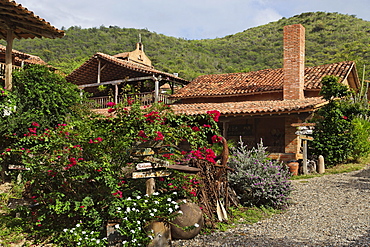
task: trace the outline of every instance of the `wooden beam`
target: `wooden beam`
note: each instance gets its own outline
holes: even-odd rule
[[[5,62],[6,66],[5,71],[5,86],[7,90],[11,91],[12,89],[12,46],[14,38],[13,37],[13,31],[12,29],[8,29],[7,32],[7,36],[6,40],[7,42],[5,56]]]
[[[95,87],[101,85],[118,85],[125,82],[137,81],[148,80],[154,80],[154,77],[152,76],[148,76],[144,77],[141,77],[131,78],[116,80],[104,82],[98,83],[94,83],[88,84],[78,85],[78,88],[82,89],[84,88],[91,87]]]

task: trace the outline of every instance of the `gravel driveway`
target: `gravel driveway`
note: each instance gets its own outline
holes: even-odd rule
[[[294,246],[370,246],[370,166],[363,170],[347,173],[293,181],[294,190],[292,197],[294,203],[287,211],[252,225],[242,225],[226,232],[220,232],[204,236],[199,235],[195,238],[190,240],[173,241],[173,247],[184,246],[190,247],[211,246],[221,246],[225,247],[238,246],[278,246],[276,247]]]

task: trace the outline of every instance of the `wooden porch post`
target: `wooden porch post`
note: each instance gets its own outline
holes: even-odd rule
[[[12,29],[8,29],[7,32],[6,42],[7,41],[5,56],[5,62],[6,66],[5,71],[5,87],[6,89],[11,91],[12,89],[12,46],[14,38],[14,34]]]
[[[118,86],[119,85],[115,84],[115,95],[114,102],[118,104],[119,103],[118,100]]]
[[[101,62],[99,58],[98,59],[98,72],[97,79],[97,83],[100,83],[101,67]]]
[[[154,76],[155,84],[155,98],[154,102],[157,103],[158,103],[159,93],[159,78],[155,77]]]

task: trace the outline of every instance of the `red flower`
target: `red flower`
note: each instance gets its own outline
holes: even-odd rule
[[[344,116],[341,117],[346,120],[348,119],[348,117]]]
[[[122,198],[122,192],[118,190],[114,193],[111,194],[119,198]]]
[[[207,111],[207,114],[211,116],[214,120],[216,122],[218,122],[219,121],[220,113],[218,110],[215,110],[211,111]]]
[[[162,140],[164,139],[164,135],[159,131],[155,132],[157,133],[157,137],[155,137],[154,141],[155,139],[155,141]]]
[[[196,126],[195,126],[191,128],[193,129],[191,130],[196,131],[200,131],[200,128]]]
[[[117,109],[113,108],[109,108],[108,111],[108,113],[111,113],[115,111]]]
[[[36,122],[32,122],[32,126],[37,127],[41,126]]]
[[[161,119],[158,112],[154,111],[153,111],[149,113],[144,115],[144,117],[148,118],[146,120],[146,121],[152,123],[154,123],[156,121],[160,121]]]
[[[213,135],[211,139],[213,143],[217,143],[222,141],[222,137],[221,136]]]
[[[86,206],[80,206],[80,208],[84,208]]]
[[[162,156],[165,158],[170,159],[172,155],[175,155],[171,153],[167,153],[169,154],[163,154]]]
[[[205,124],[204,124],[203,127],[209,127],[210,129],[211,125]]]
[[[148,138],[144,131],[142,130],[140,130],[138,134],[139,137],[144,138]]]
[[[116,105],[116,103],[112,102],[108,102],[107,105],[108,107],[112,107]]]
[[[130,98],[127,99],[127,104],[130,105],[132,105],[134,102],[134,100]]]

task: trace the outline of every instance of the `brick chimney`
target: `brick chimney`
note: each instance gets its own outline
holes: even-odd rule
[[[295,25],[284,26],[284,69],[283,100],[300,99],[304,99],[304,75],[305,43],[305,28],[300,24],[293,24]]]

